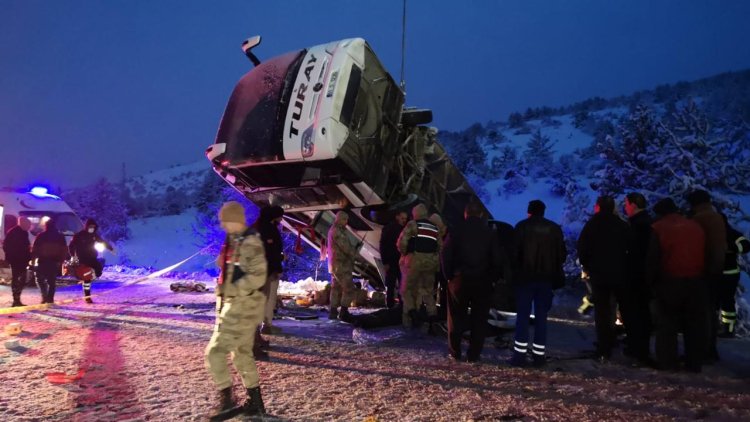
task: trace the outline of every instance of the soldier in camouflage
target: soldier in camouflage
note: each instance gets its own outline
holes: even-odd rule
[[[266,297],[261,289],[266,282],[267,266],[263,245],[257,232],[246,225],[245,211],[240,203],[232,201],[224,204],[219,213],[220,222],[227,235],[217,262],[222,271],[216,287],[217,301],[217,318],[211,339],[205,351],[206,365],[219,391],[218,404],[210,420],[224,420],[241,411],[249,415],[265,414],[259,383],[259,379],[253,355],[254,334],[263,318]],[[241,378],[249,398],[240,409],[232,396],[232,378],[229,371],[227,360],[228,353],[232,356],[233,363]]]
[[[349,304],[355,299],[355,286],[352,279],[355,258],[358,254],[356,249],[352,244],[347,235],[346,226],[348,222],[348,214],[344,211],[338,211],[335,220],[328,233],[327,239],[328,269],[332,278],[331,287],[329,319],[339,319],[343,321],[347,320],[349,316],[348,309]]]
[[[413,220],[409,221],[402,231],[398,241],[398,247],[401,254],[400,265],[402,274],[401,293],[404,302],[402,320],[404,327],[409,328],[419,324],[418,309],[424,301],[429,322],[436,320],[435,278],[439,268],[439,252],[442,246],[442,239],[439,228],[432,221],[428,220],[428,211],[424,204],[419,204],[412,209]]]

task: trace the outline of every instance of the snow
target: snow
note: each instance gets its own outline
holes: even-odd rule
[[[319,319],[304,321],[282,319],[275,322],[284,332],[271,338],[271,361],[258,363],[264,400],[269,413],[288,421],[404,421],[536,420],[613,420],[694,419],[737,420],[750,418],[750,398],[745,377],[750,376],[750,342],[743,340],[720,340],[722,363],[706,368],[704,374],[666,373],[630,367],[619,354],[608,365],[578,358],[581,350],[590,348],[594,335],[590,321],[568,321],[557,312],[550,329],[549,354],[553,359],[545,370],[510,368],[503,363],[510,351],[495,346],[489,337],[479,364],[456,363],[446,358],[445,339],[390,327],[370,332],[359,331],[346,324],[328,321],[322,312]],[[214,307],[212,293],[171,293],[168,279],[152,279],[96,297],[93,306],[78,302],[14,316],[0,316],[0,326],[19,321],[23,326],[19,349],[0,348],[0,382],[7,393],[0,395],[1,420],[102,421],[129,420],[204,421],[213,402],[214,389],[203,363],[203,351],[211,335]],[[94,284],[95,295],[120,287],[138,277],[108,273],[104,276],[119,281]],[[81,296],[78,285],[60,288],[57,301]],[[23,300],[36,304],[36,289],[26,289]],[[0,286],[0,303],[6,303],[11,295],[7,286]],[[241,399],[245,396],[236,378],[235,393]],[[55,384],[49,380],[58,377],[67,383]]]
[[[145,218],[131,220],[128,226],[131,233],[130,238],[118,245],[118,249],[125,259],[114,257],[116,262],[141,267],[162,268],[173,264],[191,255],[200,249],[195,242],[192,228],[196,220],[196,211],[191,208],[181,214],[176,215]],[[214,266],[215,257],[202,255],[195,258],[181,267],[179,271],[201,271]],[[113,262],[110,257],[106,257],[108,262]]]

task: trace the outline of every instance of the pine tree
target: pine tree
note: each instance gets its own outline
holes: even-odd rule
[[[523,154],[524,160],[529,169],[530,175],[535,178],[549,175],[548,173],[550,168],[553,163],[553,147],[555,142],[551,141],[549,137],[542,135],[540,130],[537,130],[528,142],[527,147]]]
[[[65,199],[82,219],[93,218],[99,224],[101,236],[110,241],[115,242],[129,238],[130,232],[128,226],[128,214],[127,205],[123,199],[119,185],[112,184],[105,178],[101,178],[92,185],[72,192]]]

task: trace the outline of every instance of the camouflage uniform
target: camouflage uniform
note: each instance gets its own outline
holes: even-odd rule
[[[352,280],[352,275],[354,267],[354,259],[358,254],[356,249],[351,243],[347,235],[346,225],[348,221],[348,216],[345,212],[341,211],[337,213],[334,223],[330,229],[327,237],[328,269],[332,278],[330,300],[330,308],[332,314],[338,307],[347,308],[355,298],[355,286]]]
[[[240,375],[244,386],[249,389],[259,386],[259,379],[253,355],[254,334],[263,318],[266,296],[261,290],[267,279],[267,266],[263,245],[259,236],[253,229],[248,229],[244,234],[237,236],[228,236],[221,254],[216,262],[223,270],[216,290],[217,298],[217,318],[212,337],[205,351],[206,365],[219,391],[232,386],[232,381],[226,357],[230,352],[235,367]],[[226,257],[227,251],[231,251],[231,257]]]
[[[407,223],[398,239],[398,247],[401,254],[400,265],[402,274],[401,295],[404,302],[402,320],[404,327],[411,327],[413,323],[413,317],[423,302],[426,307],[428,317],[432,318],[436,317],[435,284],[436,274],[439,270],[439,251],[442,246],[442,238],[439,233],[439,228],[427,219],[427,211],[424,205],[420,204],[412,209],[413,220]],[[423,252],[415,251],[413,244],[421,234],[420,230],[426,231],[428,242],[435,242],[437,245],[434,252]]]

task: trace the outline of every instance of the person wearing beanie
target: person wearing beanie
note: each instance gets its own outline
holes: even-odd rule
[[[355,287],[352,277],[355,259],[358,254],[357,249],[350,241],[347,232],[348,214],[342,210],[337,213],[333,224],[329,230],[327,238],[328,269],[332,279],[331,284],[329,319],[334,320],[349,321],[350,315],[348,311],[348,306],[355,298]]]
[[[263,244],[268,267],[268,275],[263,290],[267,297],[262,327],[256,335],[255,350],[256,359],[269,357],[264,349],[270,346],[269,341],[263,338],[260,334],[278,334],[281,330],[272,324],[277,300],[277,293],[280,277],[283,270],[282,263],[284,259],[282,239],[278,226],[283,216],[284,212],[280,206],[268,206],[260,209],[259,216],[252,226],[259,232]]]
[[[100,236],[98,230],[99,226],[94,219],[89,218],[86,222],[84,229],[75,234],[69,246],[70,254],[78,259],[79,265],[85,266],[91,268],[97,278],[101,277],[103,270],[103,262],[99,259],[95,244],[99,243],[103,244],[108,250],[113,251],[114,249],[111,245]],[[92,276],[92,280],[86,279],[82,280],[83,293],[86,303],[93,303],[91,296],[91,285],[93,280]]]
[[[436,274],[439,270],[439,254],[442,248],[442,240],[439,227],[428,219],[428,210],[424,204],[418,204],[412,210],[413,219],[405,225],[398,239],[398,249],[401,254],[400,263],[402,278],[400,289],[403,301],[402,320],[403,326],[407,328],[418,328],[422,322],[418,312],[423,302],[427,312],[427,322],[431,326],[433,322],[437,322],[437,313],[435,293],[435,280]]]
[[[547,363],[545,355],[547,327],[546,318],[552,302],[553,289],[564,286],[564,276],[563,267],[567,254],[561,227],[557,224],[544,218],[545,204],[539,200],[533,200],[527,205],[528,218],[518,223],[515,228],[515,246],[511,260],[513,266],[517,311],[513,355],[509,363],[513,366],[526,367],[526,354],[529,349],[529,323],[532,305],[534,309],[534,338],[531,348],[534,366],[543,366]]]
[[[212,336],[205,350],[205,358],[206,366],[218,390],[217,403],[210,420],[225,420],[242,411],[245,415],[265,415],[265,410],[259,384],[259,378],[253,354],[255,333],[262,320],[266,301],[266,296],[262,289],[267,279],[267,263],[262,241],[256,230],[246,225],[245,210],[240,203],[232,201],[224,204],[219,211],[220,226],[227,233],[216,264],[222,269],[216,287],[217,303],[217,317]],[[233,363],[247,392],[248,398],[241,407],[237,406],[232,393],[232,377],[228,369],[227,355],[231,355]]]

